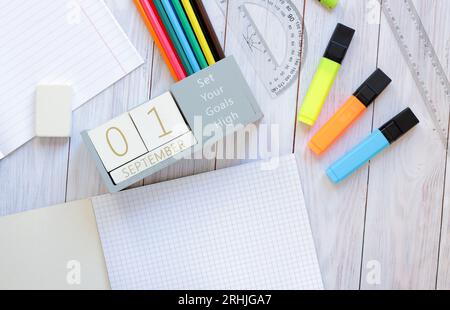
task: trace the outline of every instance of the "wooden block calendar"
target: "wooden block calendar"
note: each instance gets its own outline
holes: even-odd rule
[[[210,144],[216,142],[240,127],[258,121],[263,115],[234,58],[229,57],[175,84],[169,91],[110,121],[94,129],[82,133],[82,137],[96,164],[104,181],[110,192],[116,192],[124,189],[138,181],[176,162],[188,154],[201,149],[206,143]]]

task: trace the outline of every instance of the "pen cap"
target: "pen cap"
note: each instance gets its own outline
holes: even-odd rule
[[[342,24],[338,23],[331,38],[326,50],[324,56],[325,57],[340,64],[341,64],[346,54],[355,32],[355,30]]]
[[[334,9],[337,5],[339,2],[339,0],[319,0],[320,3],[324,6],[329,9]]]
[[[379,129],[383,134],[389,142],[391,144],[397,140],[414,127],[419,123],[419,121],[410,108],[407,108],[404,110],[384,125]]]
[[[383,92],[392,81],[381,69],[377,69],[357,90],[353,95],[357,98],[367,107]]]

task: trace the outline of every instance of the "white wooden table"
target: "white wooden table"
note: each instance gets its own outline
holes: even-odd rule
[[[383,14],[374,17],[369,9],[371,0],[341,0],[340,6],[332,12],[326,11],[316,0],[294,0],[304,18],[309,43],[298,82],[276,99],[272,99],[264,88],[239,47],[226,40],[226,23],[213,7],[212,0],[205,0],[205,5],[210,11],[217,31],[224,43],[226,53],[235,55],[265,114],[262,124],[279,125],[281,154],[296,153],[325,286],[329,289],[376,289],[387,288],[450,289],[450,174],[447,168],[446,153],[435,131],[431,120]],[[80,138],[79,131],[93,128],[145,101],[166,91],[173,82],[131,0],[106,0],[108,5],[145,60],[146,64],[74,112],[73,137],[69,140],[35,139],[0,162],[0,216],[105,193],[100,177]],[[393,83],[345,137],[325,156],[317,159],[306,147],[306,142],[378,65],[393,79]],[[399,142],[339,186],[332,185],[327,179],[324,172],[327,166],[368,134],[407,106],[410,106],[421,120],[421,124]],[[311,130],[296,122],[296,113],[337,21],[357,29],[353,43],[318,122]],[[450,0],[414,0],[416,6],[446,72],[450,74],[449,54],[450,50]],[[239,160],[185,160],[135,185],[140,186],[238,164]],[[275,38],[268,23],[263,33],[268,38]]]

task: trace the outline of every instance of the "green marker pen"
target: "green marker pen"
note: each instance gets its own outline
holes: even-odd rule
[[[320,3],[324,6],[329,9],[334,9],[337,5],[339,2],[339,0],[319,0]]]
[[[315,123],[320,113],[324,103],[334,82],[343,60],[346,54],[353,37],[355,30],[339,23],[338,23],[328,45],[324,55],[321,60],[318,68],[315,74],[302,104],[298,119],[301,122],[311,126]]]

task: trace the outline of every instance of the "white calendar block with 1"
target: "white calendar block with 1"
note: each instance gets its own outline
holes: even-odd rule
[[[131,118],[138,129],[146,146],[149,151],[153,150],[185,134],[190,131],[172,96],[168,91],[162,95],[138,107],[130,112]]]

